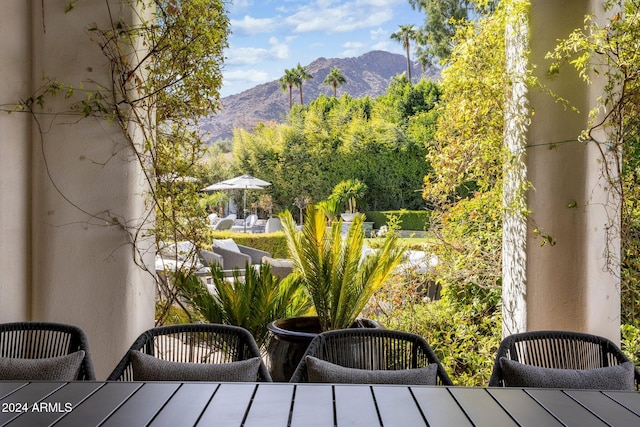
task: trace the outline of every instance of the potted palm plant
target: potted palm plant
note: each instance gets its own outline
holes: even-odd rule
[[[279,319],[267,326],[273,337],[269,345],[268,352],[270,369],[274,380],[287,381],[295,369],[311,339],[320,332],[357,326],[376,327],[374,322],[357,318],[371,297],[390,277],[402,259],[404,251],[396,235],[389,235],[379,250],[363,257],[364,233],[362,227],[364,215],[356,215],[344,238],[341,234],[342,220],[336,221],[329,228],[327,219],[322,210],[310,205],[302,231],[298,231],[294,219],[288,211],[282,214],[281,218],[290,256],[295,266],[294,274],[298,277],[312,301],[316,316]]]
[[[348,180],[342,181],[334,187],[331,197],[334,197],[341,201],[345,206],[345,212],[341,214],[342,220],[349,222],[353,221],[358,211],[357,208],[357,204],[364,196],[368,188],[365,183],[357,179],[350,179]]]

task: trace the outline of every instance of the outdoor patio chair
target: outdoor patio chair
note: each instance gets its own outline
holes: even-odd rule
[[[0,380],[53,380],[58,381],[95,380],[94,370],[85,333],[78,327],[64,324],[44,322],[20,322],[0,324]]]
[[[606,338],[585,333],[562,331],[535,331],[510,335],[505,338],[499,347],[489,383],[491,387],[506,386],[518,386],[552,388],[562,388],[637,389],[640,382],[640,373],[616,345]]]
[[[378,328],[351,328],[320,333],[311,342],[290,380],[291,383],[310,382],[355,383],[363,384],[367,383],[452,385],[452,382],[432,349],[422,337],[409,333]]]
[[[227,325],[202,323],[173,325],[154,328],[143,333],[139,336],[107,379],[109,381],[178,381],[271,382],[271,378],[261,356],[260,351],[252,335],[244,328]]]
[[[258,216],[256,214],[252,214],[247,216],[244,220],[239,220],[235,221],[233,226],[232,226],[231,230],[237,232],[249,232],[249,233],[253,232],[253,228],[258,220]]]
[[[223,257],[223,266],[225,270],[240,269],[244,269],[247,262],[251,265],[260,264],[264,256],[271,257],[271,254],[265,251],[260,250],[242,245],[238,245],[233,239],[214,239],[212,243],[212,252],[213,252]]]
[[[219,220],[210,228],[215,231],[230,230],[234,224],[234,219],[228,218],[224,218]]]
[[[268,219],[265,225],[265,233],[271,233],[275,232],[283,230],[282,229],[282,225],[280,219],[276,217],[273,217]]]

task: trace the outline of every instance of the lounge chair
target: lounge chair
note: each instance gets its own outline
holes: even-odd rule
[[[223,258],[223,266],[225,270],[231,270],[235,268],[244,269],[247,262],[251,265],[261,263],[263,257],[271,257],[270,253],[260,250],[241,245],[236,244],[233,239],[214,239],[212,243],[212,251]]]

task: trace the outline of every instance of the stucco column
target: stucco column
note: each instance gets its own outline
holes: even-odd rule
[[[0,91],[3,104],[29,98],[39,89],[55,81],[74,88],[73,94],[65,89],[55,96],[45,96],[43,107],[35,107],[35,115],[19,114],[3,115],[3,141],[10,134],[11,158],[2,157],[2,207],[3,215],[0,227],[13,237],[7,242],[0,239],[3,266],[15,258],[16,266],[10,266],[12,285],[3,285],[1,321],[41,320],[75,324],[84,329],[88,336],[98,379],[105,379],[139,332],[153,326],[155,289],[151,274],[144,272],[135,262],[130,237],[118,223],[131,227],[144,227],[149,217],[149,207],[146,201],[148,186],[141,173],[141,169],[119,127],[106,119],[82,118],[72,106],[88,96],[84,89],[93,90],[97,84],[109,89],[112,79],[109,62],[87,29],[94,24],[103,29],[111,26],[109,11],[114,20],[135,24],[136,14],[129,2],[118,0],[90,0],[75,3],[74,9],[65,14],[66,0],[14,0],[0,19],[2,53],[11,52],[16,56],[11,62],[12,69],[1,74],[7,83]],[[140,261],[153,265],[153,252]],[[23,273],[19,263],[25,259],[29,270]]]
[[[0,88],[0,181],[0,321],[29,317],[30,275],[29,269],[30,261],[30,167],[30,118],[23,114],[7,114],[15,105],[16,100],[31,90],[31,80],[23,78],[30,75],[31,68],[30,51],[31,44],[30,21],[30,3],[22,0],[10,0],[4,7],[3,15],[0,19],[0,75],[4,81]]]
[[[520,129],[519,142],[525,153],[520,166],[533,186],[526,194],[526,203],[529,210],[525,240],[519,240],[525,256],[514,260],[518,251],[504,252],[505,264],[518,264],[520,276],[507,273],[503,281],[505,300],[515,308],[512,313],[505,312],[505,334],[527,330],[558,329],[588,332],[606,337],[620,343],[619,237],[615,232],[619,220],[618,203],[609,191],[607,181],[603,175],[601,154],[594,142],[588,143],[577,141],[581,131],[588,127],[588,111],[596,105],[596,99],[602,92],[602,83],[596,79],[594,85],[586,85],[571,67],[564,67],[558,76],[547,77],[548,62],[544,57],[556,44],[558,39],[565,38],[572,30],[583,26],[584,15],[592,13],[602,16],[604,12],[600,1],[569,0],[565,1],[533,0],[525,30],[529,32],[529,57],[525,45],[519,52],[516,48],[507,54],[528,58],[528,66],[537,65],[534,72],[540,82],[579,109],[579,113],[565,108],[545,93],[533,88],[528,89],[528,107],[534,112],[530,124]],[[506,223],[505,234],[510,231]]]

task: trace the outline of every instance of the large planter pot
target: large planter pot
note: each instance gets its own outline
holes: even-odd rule
[[[314,316],[307,316],[305,317],[300,317],[276,320],[268,325],[268,329],[271,334],[271,339],[267,351],[267,364],[273,381],[280,382],[288,382],[310,343],[318,334],[322,332],[318,317]],[[358,319],[351,327],[362,327],[377,328],[381,327],[378,323],[369,319]]]
[[[351,221],[352,223],[355,218],[357,214],[358,213],[343,213],[342,212],[341,217],[343,220],[343,221],[350,223]]]

